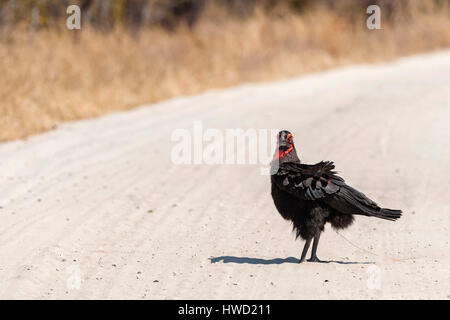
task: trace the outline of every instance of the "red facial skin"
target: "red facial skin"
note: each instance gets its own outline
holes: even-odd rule
[[[275,153],[273,160],[276,160],[282,158],[287,155],[287,154],[293,150],[292,139],[292,134],[289,134],[287,137],[287,139],[289,143],[289,147],[286,151],[278,150],[278,153]]]

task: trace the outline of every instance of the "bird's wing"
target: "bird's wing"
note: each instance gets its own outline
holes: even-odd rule
[[[278,171],[273,178],[278,187],[295,196],[305,200],[316,200],[338,192],[341,187],[345,185],[345,181],[332,170],[335,168],[333,162],[326,161],[322,161],[314,165],[309,165],[290,162],[280,164]]]
[[[342,213],[363,215],[368,216],[374,216],[389,220],[395,220],[401,216],[401,211],[381,208],[373,201],[357,190],[347,185],[343,179],[335,174],[333,162],[326,161],[322,161],[316,164],[310,165],[290,162],[280,164],[278,171],[274,174],[273,179],[274,183],[281,189],[303,200],[320,200],[327,204],[334,209]]]

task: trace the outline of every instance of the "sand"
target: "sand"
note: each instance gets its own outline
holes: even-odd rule
[[[450,298],[449,208],[450,143],[450,51],[444,51],[402,59],[392,63],[346,67],[275,83],[253,84],[176,99],[94,119],[63,124],[57,129],[25,140],[0,144],[0,298],[63,299],[407,299]],[[259,165],[178,165],[171,162],[172,132],[178,128],[192,129],[194,121],[202,121],[204,128],[274,128],[291,130],[300,156],[305,163],[333,160],[341,176],[382,206],[403,210],[403,217],[396,222],[357,216],[354,225],[338,234],[327,225],[320,242],[318,257],[331,263],[297,263],[304,242],[296,241],[290,225],[276,213],[271,197],[269,176],[261,175]]]

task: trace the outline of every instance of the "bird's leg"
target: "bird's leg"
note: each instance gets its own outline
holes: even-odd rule
[[[312,250],[311,254],[311,258],[307,261],[312,262],[325,262],[320,260],[319,260],[316,253],[320,237],[320,231],[319,231],[314,238]]]
[[[306,259],[306,255],[310,245],[311,241],[311,239],[307,239],[305,244],[301,255],[301,258],[299,262],[300,263],[304,262]]]

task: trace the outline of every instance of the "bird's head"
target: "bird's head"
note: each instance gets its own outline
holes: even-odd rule
[[[283,130],[278,133],[277,138],[277,148],[275,152],[273,160],[284,161],[288,161],[299,162],[296,152],[293,140],[293,136],[288,130]]]

